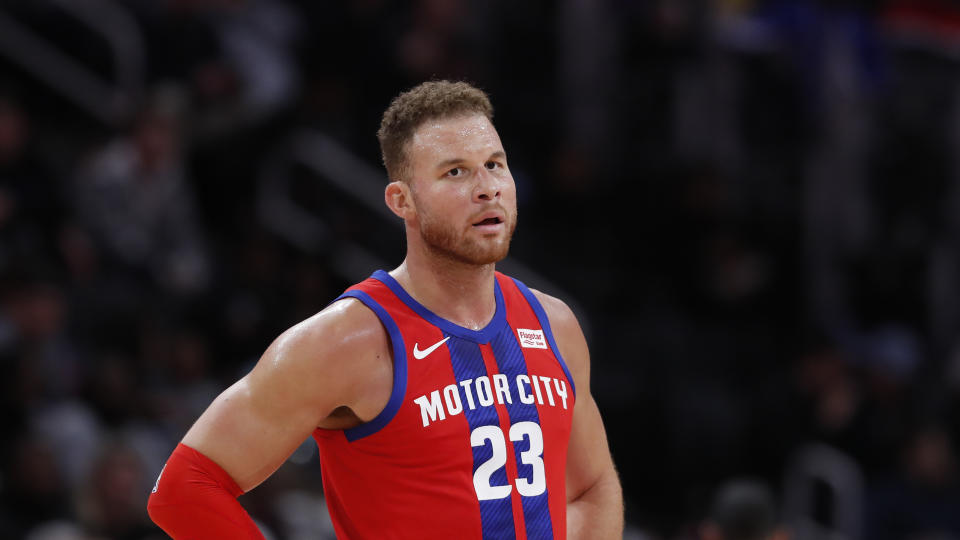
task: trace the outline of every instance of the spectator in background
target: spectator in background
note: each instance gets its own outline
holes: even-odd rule
[[[2,469],[3,483],[0,493],[0,536],[7,538],[20,538],[28,531],[44,522],[71,516],[70,501],[68,483],[64,477],[50,445],[38,437],[22,436],[11,442],[7,450]]]
[[[11,364],[5,364],[7,376],[20,382],[17,395],[26,409],[32,409],[48,401],[55,401],[73,396],[78,389],[83,368],[78,349],[66,329],[68,308],[62,289],[57,282],[34,267],[29,267],[15,272],[8,272],[0,292],[0,349],[15,359]]]
[[[897,475],[877,482],[868,495],[867,516],[864,538],[872,540],[881,540],[941,538],[946,539],[960,537],[960,515],[957,511],[957,502],[960,498],[960,482],[958,482],[956,449],[953,441],[945,426],[933,421],[918,427],[908,440],[903,451],[901,469]]]
[[[199,94],[207,100],[207,111],[197,126],[203,136],[226,135],[238,129],[250,128],[268,119],[291,103],[299,92],[300,74],[296,67],[293,50],[301,32],[298,14],[288,3],[276,0],[244,0],[239,2],[223,2],[211,1],[199,2],[199,10],[206,12],[206,17],[219,45],[220,54],[218,58],[198,68],[194,76],[194,84]]]
[[[93,464],[79,503],[80,520],[86,530],[96,538],[108,538],[116,540],[143,540],[163,537],[161,533],[151,526],[143,509],[143,487],[150,484],[142,462],[134,450],[124,443],[111,443],[107,442]]]
[[[707,518],[699,531],[703,540],[783,540],[787,538],[785,531],[779,526],[776,505],[773,495],[767,486],[758,481],[743,479],[733,479],[722,486],[715,495]]]
[[[32,117],[15,96],[0,90],[0,270],[6,271],[14,261],[42,261],[48,265],[52,255],[54,242],[63,212],[63,207],[55,174],[38,154],[32,134]]]
[[[483,15],[474,11],[482,8],[471,6],[461,0],[454,1],[444,0],[423,0],[415,2],[411,12],[411,24],[398,40],[396,62],[411,80],[422,80],[440,73],[450,77],[465,77],[469,74],[476,76],[480,65],[471,57],[475,54],[476,28],[471,27],[470,20]]]
[[[207,286],[210,263],[183,159],[183,123],[185,110],[182,96],[176,87],[167,87],[157,90],[137,119],[132,133],[109,144],[82,169],[75,183],[74,209],[107,256],[120,266],[147,277],[164,291],[188,295],[201,292]]]

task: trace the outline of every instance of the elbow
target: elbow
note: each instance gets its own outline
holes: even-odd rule
[[[149,517],[151,521],[162,529],[166,530],[165,524],[168,520],[168,513],[171,506],[168,501],[164,501],[162,496],[158,493],[155,485],[148,498],[146,508]]]
[[[568,502],[575,502],[583,500],[590,500],[598,497],[602,497],[613,500],[622,499],[622,489],[617,471],[612,466],[603,472],[589,484],[584,486],[578,490],[568,494]]]
[[[161,515],[162,511],[162,504],[161,497],[158,492],[161,479],[166,468],[165,464],[159,473],[147,500],[147,512],[151,520],[158,525],[160,524],[157,520],[157,516]]]

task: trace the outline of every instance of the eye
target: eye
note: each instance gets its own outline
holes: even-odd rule
[[[462,168],[458,167],[453,167],[455,168],[450,169],[446,174],[451,177],[457,177],[462,176],[463,172],[464,172]]]
[[[489,161],[485,163],[485,167],[489,170],[494,170],[502,166],[499,163],[495,161]]]

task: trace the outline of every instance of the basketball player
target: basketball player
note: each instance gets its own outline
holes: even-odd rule
[[[575,316],[563,302],[495,271],[495,263],[505,257],[517,219],[516,191],[502,143],[491,122],[492,108],[486,94],[466,83],[428,82],[398,96],[385,112],[378,135],[391,183],[385,189],[385,204],[406,223],[407,253],[403,263],[391,272],[379,271],[351,288],[321,312],[287,330],[272,343],[254,369],[217,398],[190,429],[161,472],[147,507],[153,520],[174,538],[263,538],[235,498],[266,480],[311,433],[319,447],[325,495],[338,538],[464,539],[469,538],[622,538],[622,495],[599,412],[590,392],[588,347]]]

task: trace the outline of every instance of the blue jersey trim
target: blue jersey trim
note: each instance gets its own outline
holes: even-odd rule
[[[406,292],[396,280],[386,272],[378,269],[371,277],[383,283],[410,308],[429,323],[441,329],[445,335],[451,335],[480,344],[488,344],[506,323],[506,313],[504,298],[498,282],[494,279],[496,308],[492,319],[482,330],[473,330],[458,325],[440,317],[421,304]]]
[[[376,314],[386,329],[391,340],[393,351],[393,385],[391,395],[385,408],[372,420],[358,426],[343,431],[348,441],[352,442],[375,433],[384,427],[392,420],[399,410],[406,392],[407,378],[407,364],[403,339],[397,324],[385,309],[365,292],[358,290],[350,290],[343,294],[334,301],[349,297],[359,300]]]
[[[515,278],[511,278],[521,292],[525,297],[539,320],[548,342],[570,384],[574,397],[576,397],[575,381],[571,375],[565,362],[555,341],[548,317],[540,302],[532,291],[523,283]]]

